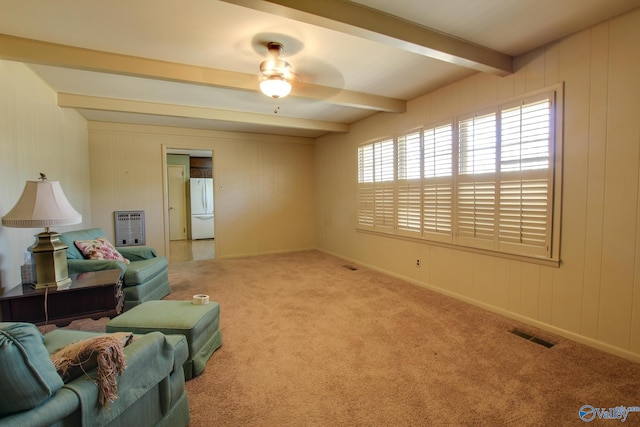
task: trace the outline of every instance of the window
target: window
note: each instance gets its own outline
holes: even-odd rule
[[[452,180],[453,166],[453,123],[447,123],[423,131],[424,148],[423,153],[424,162],[422,186],[423,194],[423,235],[427,238],[438,241],[451,242],[453,217],[453,184]]]
[[[358,228],[443,243],[558,261],[559,212],[554,205],[560,193],[554,189],[555,178],[560,176],[560,160],[557,155],[561,142],[559,125],[562,109],[557,107],[556,95],[560,89],[554,89],[508,102],[492,108],[457,117],[445,122],[411,131],[395,137],[364,144],[358,147]]]
[[[400,234],[411,235],[419,235],[421,230],[421,215],[422,207],[421,184],[421,175],[422,161],[421,156],[422,144],[419,130],[400,137],[397,140],[398,163],[397,200],[397,229]]]
[[[459,160],[456,191],[456,228],[458,242],[465,245],[488,249],[492,249],[496,224],[496,175],[497,141],[498,137],[496,126],[497,122],[496,111],[461,118],[458,123],[458,144]]]
[[[362,227],[382,231],[394,230],[395,181],[394,152],[395,145],[393,139],[387,139],[359,147],[358,152],[358,181],[360,185],[358,193],[358,225]]]

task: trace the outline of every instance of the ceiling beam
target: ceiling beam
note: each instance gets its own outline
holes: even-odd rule
[[[503,76],[513,73],[513,58],[505,54],[408,21],[387,13],[372,9],[362,5],[344,0],[223,0],[223,1],[276,15],[342,32],[457,65],[492,74]]]
[[[123,75],[160,80],[240,90],[257,92],[259,77],[255,75],[139,57],[87,49],[0,34],[0,59],[89,71]],[[386,112],[406,112],[406,101],[398,99],[329,87],[302,83],[295,86],[293,91],[289,96],[321,101],[337,105]]]
[[[215,120],[231,122],[245,123],[310,130],[345,133],[349,131],[349,124],[324,121],[303,119],[281,116],[270,115],[188,106],[139,101],[64,93],[58,93],[58,106],[68,108],[96,110],[178,117]]]

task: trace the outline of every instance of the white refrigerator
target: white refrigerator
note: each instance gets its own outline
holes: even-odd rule
[[[190,178],[190,185],[191,221],[191,236],[193,240],[200,239],[210,239],[214,238],[214,231],[213,178]]]

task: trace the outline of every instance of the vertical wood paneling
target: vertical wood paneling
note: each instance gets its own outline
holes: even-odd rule
[[[456,97],[457,92],[455,89],[456,85],[450,85],[433,92],[432,105],[437,107],[432,108],[433,121],[438,121],[452,117],[456,113],[459,106],[457,96]]]
[[[310,248],[314,246],[313,146],[305,139],[292,138],[295,142],[281,142],[276,138],[237,134],[232,140],[204,131],[195,136],[187,130],[171,130],[142,126],[92,124],[90,140],[94,215],[94,225],[104,228],[107,233],[113,234],[113,210],[145,210],[147,244],[156,248],[160,254],[165,254],[163,173],[162,147],[206,149],[215,151],[214,168],[216,207],[216,250],[219,257],[238,256]]]
[[[558,46],[558,42],[553,44],[549,45],[544,49],[545,62],[544,81],[544,86],[551,86],[561,82],[559,75],[559,56],[560,50]]]
[[[515,59],[515,68],[518,70],[522,69],[523,79],[521,85],[525,86],[519,89],[526,92],[537,90],[545,86],[545,74],[546,70],[545,63],[545,55],[543,54],[544,50],[540,49],[531,52]]]
[[[629,349],[635,353],[640,353],[640,257],[638,251],[640,248],[640,227],[636,227],[636,239],[635,246],[636,250],[635,255],[635,260],[634,277],[632,293],[631,322],[630,326]],[[636,224],[640,224],[640,203],[637,207],[636,216],[637,214]],[[637,141],[640,146],[640,131],[637,140]],[[640,202],[640,197],[638,201]]]
[[[549,324],[553,324],[553,315],[552,306],[554,286],[554,268],[546,267],[542,267],[540,274],[540,285],[538,317],[537,318],[542,322]]]
[[[454,278],[451,289],[454,292],[463,295],[469,295],[473,293],[474,279],[474,254],[454,251],[452,254],[456,267],[452,274]],[[465,268],[460,268],[460,266],[465,266]]]
[[[449,88],[455,100],[455,104],[452,104],[457,115],[460,111],[468,112],[472,111],[478,107],[478,101],[477,96],[478,92],[477,85],[480,75],[476,75],[472,78],[463,80],[454,85],[450,86]]]
[[[503,77],[498,79],[498,95],[499,99],[507,99],[513,97],[515,94],[515,74],[511,74],[511,75]]]
[[[495,270],[494,266],[495,258],[488,256],[474,256],[469,258],[473,266],[472,271],[473,275],[471,283],[473,284],[472,288],[468,290],[465,294],[478,301],[485,303],[491,303],[491,291],[495,278],[494,274]]]
[[[561,265],[557,268],[501,258],[492,259],[492,273],[485,268],[486,256],[448,248],[429,246],[430,261],[425,279],[429,285],[494,307],[575,334],[640,355],[640,258],[637,254],[640,241],[640,201],[638,197],[640,177],[640,106],[640,57],[639,53],[640,10],[628,14],[551,44],[518,59],[516,73],[503,78],[474,75],[413,101],[401,120],[395,115],[377,115],[353,125],[351,133],[317,140],[316,153],[325,153],[324,140],[331,140],[331,153],[317,158],[317,170],[327,169],[347,179],[346,183],[334,182],[331,188],[324,190],[320,209],[329,217],[344,209],[344,201],[331,196],[342,186],[353,186],[352,164],[343,164],[341,173],[332,168],[335,157],[349,158],[357,144],[398,123],[418,122],[426,116],[438,119],[463,113],[492,96],[493,90],[501,100],[542,87],[565,83],[564,168],[562,211]],[[339,228],[323,223],[323,231],[342,237],[343,246],[332,246],[332,252],[373,264],[389,246],[389,239],[355,232],[353,223]],[[405,260],[395,256],[393,261],[381,265],[396,274],[409,276]],[[395,252],[414,243],[398,240],[393,246]]]
[[[509,310],[516,313],[521,313],[522,291],[522,263],[518,261],[510,261],[509,264]]]
[[[499,79],[492,75],[486,74],[478,74],[474,80],[475,84],[475,88],[476,108],[488,105],[494,105],[500,100],[499,95]]]
[[[334,168],[315,168],[314,187],[316,210],[316,245],[319,247],[323,246],[329,251],[337,253],[341,248],[350,250],[354,240],[349,234],[341,232],[349,229],[352,233],[355,226],[355,201],[356,178],[355,174],[356,168],[348,167],[356,163],[355,148],[345,153],[343,144],[327,140],[326,144],[322,150],[318,150],[318,146],[314,146],[314,157],[317,164],[333,164]],[[339,210],[331,209],[332,200],[336,200],[344,208]],[[346,182],[355,183],[352,185],[341,185]]]
[[[540,280],[540,266],[534,264],[524,263],[522,265],[522,276],[521,299],[521,311],[523,315],[533,319],[537,319],[539,310]]]
[[[635,126],[632,118],[629,123],[629,144],[640,147],[640,126],[636,120],[640,115],[640,62],[640,55],[638,55],[638,47],[640,43],[640,9],[633,15],[623,16],[612,30],[613,42],[618,42],[623,37],[628,50],[627,55],[629,55],[624,65],[627,69],[627,82],[629,93],[636,96],[629,96],[628,115],[636,118]],[[640,354],[640,226],[640,202],[636,206],[635,237],[635,257],[634,274],[632,294],[631,319],[629,345],[630,350],[636,354]],[[640,182],[635,190],[640,193]],[[640,197],[636,196],[638,203],[640,201]]]
[[[517,71],[513,76],[514,77],[513,81],[514,95],[517,94],[521,94],[525,92],[526,92],[526,71],[522,71],[520,69],[518,73]]]
[[[61,109],[62,139],[63,144],[59,153],[74,153],[74,155],[64,155],[60,162],[61,172],[60,180],[65,183],[64,191],[70,203],[80,212],[81,212],[86,223],[89,223],[92,214],[90,197],[86,196],[90,193],[90,182],[83,174],[82,179],[78,179],[78,172],[86,173],[89,168],[88,164],[89,158],[88,133],[86,120],[78,114],[75,110],[67,109]],[[82,141],[79,145],[78,141]]]
[[[494,269],[492,297],[490,303],[498,308],[508,310],[509,308],[509,291],[510,269],[510,261],[502,258],[496,258],[494,265]]]
[[[579,330],[581,321],[584,256],[584,233],[586,198],[586,189],[585,185],[587,174],[586,162],[588,145],[589,99],[590,32],[586,31],[567,38],[560,46],[559,77],[566,82],[565,93],[564,150],[563,218],[572,218],[562,222],[562,248],[561,257],[564,268],[557,269],[554,281],[553,321],[556,326],[570,330]]]
[[[430,284],[448,291],[452,291],[452,284],[454,277],[452,271],[460,268],[454,264],[453,251],[445,248],[433,246],[431,250],[430,276],[431,280]]]
[[[221,153],[217,150],[218,161],[216,165],[217,182],[224,187],[220,193],[221,197],[217,202],[217,218],[222,213],[221,223],[219,228],[221,233],[218,243],[218,247],[224,242],[223,246],[227,246],[222,256],[238,253],[256,253],[256,242],[250,237],[258,232],[258,222],[256,216],[258,207],[252,208],[252,197],[256,187],[251,187],[257,185],[258,159],[258,154],[253,143],[249,141],[238,141],[228,146]]]
[[[587,201],[585,231],[585,271],[581,333],[592,338],[596,338],[598,333],[598,319],[601,287],[602,243],[602,236],[605,178],[608,75],[608,64],[609,24],[603,24],[592,29],[591,36],[590,110],[588,152]]]
[[[94,167],[90,168],[90,182],[93,183],[94,188],[96,188],[96,184],[99,184],[100,177],[104,176],[104,165],[111,163],[102,163],[98,161],[101,159],[107,159],[106,155],[109,145],[99,145],[89,150],[89,163],[95,165]],[[106,200],[105,193],[108,193],[109,188],[104,186],[100,186],[100,191],[99,193],[101,197],[95,197],[95,193],[91,200],[91,208],[94,216],[100,211],[102,207],[99,201]],[[92,139],[92,131],[89,131],[89,138]],[[91,221],[88,221],[90,227],[93,225]]]
[[[18,201],[27,180],[37,180],[41,171],[50,179],[59,181],[68,200],[83,216],[84,223],[74,226],[54,227],[55,231],[63,231],[89,224],[91,214],[90,205],[88,137],[86,121],[75,111],[62,109],[57,106],[55,92],[24,64],[0,60],[0,216],[4,216]],[[34,234],[44,230],[30,229],[19,229],[5,227],[0,234],[0,293],[20,284],[20,266],[24,260],[24,251],[34,243]]]
[[[638,86],[638,23],[628,19],[620,19],[610,23],[609,76],[605,183],[603,235],[602,248],[603,257],[599,323],[599,339],[619,347],[629,347],[636,249],[639,156],[640,150],[638,143],[638,120],[640,113],[638,106],[639,93]]]
[[[255,198],[260,207],[260,218],[269,218],[273,224],[269,229],[257,234],[258,252],[263,252],[271,246],[271,242],[281,240],[286,247],[295,246],[300,236],[306,236],[310,240],[314,238],[313,231],[308,229],[308,222],[313,220],[315,213],[309,197],[314,195],[310,190],[313,186],[313,153],[307,146],[299,145],[277,146],[267,146],[257,143],[259,183]],[[305,217],[306,221],[301,221],[299,217]]]

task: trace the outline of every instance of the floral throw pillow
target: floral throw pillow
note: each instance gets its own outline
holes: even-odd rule
[[[76,246],[84,256],[86,259],[105,260],[115,260],[124,262],[126,264],[130,264],[129,260],[123,257],[109,241],[102,237],[98,237],[97,239],[80,241],[80,240],[74,242]]]

